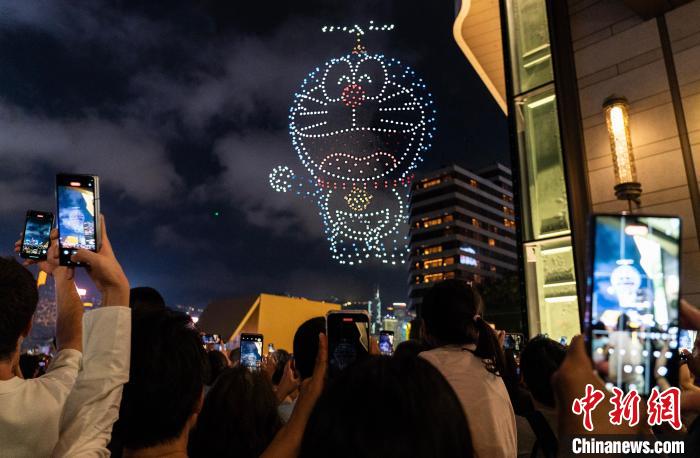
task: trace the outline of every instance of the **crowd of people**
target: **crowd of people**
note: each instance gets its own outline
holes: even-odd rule
[[[34,275],[12,258],[0,258],[0,457],[86,456],[181,457],[235,456],[240,457],[477,457],[556,456],[571,451],[566,438],[588,434],[570,407],[589,383],[608,394],[601,379],[596,376],[581,337],[575,337],[567,347],[544,336],[535,337],[523,348],[516,371],[512,352],[503,349],[503,333],[495,330],[482,317],[487,306],[476,289],[454,279],[437,284],[428,291],[420,308],[421,338],[400,343],[392,356],[371,355],[328,380],[328,347],[325,317],[311,318],[296,329],[291,353],[280,349],[267,359],[259,372],[239,366],[237,354],[204,349],[200,333],[188,315],[167,309],[162,297],[152,288],[132,288],[113,251],[102,222],[102,247],[98,253],[79,249],[73,260],[89,265],[86,270],[102,296],[102,307],[85,313],[70,268],[58,266],[56,243],[38,267],[54,277],[57,298],[56,353],[43,367],[30,355],[20,355],[21,342],[29,333],[38,298]],[[700,411],[700,390],[693,381],[700,372],[700,345],[682,368],[683,414]],[[644,421],[633,427],[609,423],[606,410],[593,411],[597,434],[654,435]],[[700,328],[700,312],[682,301],[681,324],[691,330]],[[696,440],[698,426],[690,422],[681,434],[688,438],[688,453]]]

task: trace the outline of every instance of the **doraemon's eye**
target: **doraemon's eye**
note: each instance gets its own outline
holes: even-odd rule
[[[365,92],[365,98],[371,100],[379,97],[384,93],[387,76],[385,67],[383,63],[372,57],[359,62],[355,70],[356,80],[357,84],[361,85]]]
[[[336,102],[341,99],[342,91],[344,88],[352,83],[353,77],[351,63],[344,59],[338,59],[330,62],[327,67],[322,82],[322,90],[328,102]]]

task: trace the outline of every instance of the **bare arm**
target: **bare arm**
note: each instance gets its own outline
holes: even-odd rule
[[[72,349],[82,352],[82,328],[83,306],[71,274],[68,268],[64,267],[57,267],[53,272],[55,282],[57,306],[56,337],[57,350]]]

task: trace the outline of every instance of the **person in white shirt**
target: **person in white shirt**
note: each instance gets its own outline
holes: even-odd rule
[[[459,398],[467,418],[475,456],[481,458],[511,458],[517,456],[517,437],[515,417],[509,396],[501,376],[505,367],[502,350],[494,331],[481,317],[483,302],[479,294],[466,283],[455,280],[448,280],[435,285],[426,293],[420,306],[420,316],[423,321],[424,338],[434,349],[418,355],[434,365],[444,376]]]
[[[20,373],[13,371],[17,364],[21,342],[30,332],[32,320],[38,301],[37,287],[33,275],[13,259],[0,257],[0,456],[15,457],[38,457],[49,456],[59,437],[59,418],[77,377],[82,358],[82,323],[83,307],[68,269],[56,268],[43,261],[41,268],[49,272],[53,271],[57,296],[57,317],[56,338],[57,352],[44,376],[28,380],[21,379]]]
[[[112,251],[102,220],[103,244],[99,254],[80,250],[73,258],[89,265],[88,272],[102,294],[102,308],[88,313],[83,318],[83,306],[73,281],[73,270],[57,266],[58,255],[55,229],[51,235],[53,243],[46,261],[38,264],[41,269],[53,275],[56,283],[58,316],[56,336],[58,351],[45,376],[26,381],[16,377],[7,378],[7,360],[0,363],[0,456],[22,457],[65,456],[109,456],[106,448],[112,425],[117,417],[122,387],[128,378],[129,366],[130,334],[129,283]],[[28,335],[33,311],[36,305],[36,289],[32,275],[15,262],[0,259],[0,266],[11,268],[16,275],[15,279],[0,267],[0,314],[19,317],[17,303],[28,304],[30,308],[24,308],[25,315],[14,323],[26,322],[19,337]],[[19,342],[15,342],[15,355],[9,358],[10,364],[16,357]],[[8,297],[16,297],[18,301],[4,300]],[[30,292],[23,297],[17,291]],[[12,321],[2,320],[6,325]]]

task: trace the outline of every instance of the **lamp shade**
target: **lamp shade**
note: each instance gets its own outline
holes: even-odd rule
[[[613,160],[615,176],[617,184],[630,183],[637,183],[637,178],[629,125],[629,108],[627,100],[621,97],[613,97],[606,99],[603,105]]]

